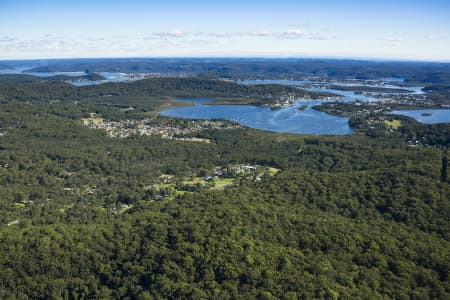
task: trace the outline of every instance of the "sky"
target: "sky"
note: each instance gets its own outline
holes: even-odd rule
[[[84,58],[89,57],[334,57],[436,61],[450,61],[450,0],[445,0],[357,0],[311,0],[241,1],[169,0],[120,0],[0,0],[0,59]]]

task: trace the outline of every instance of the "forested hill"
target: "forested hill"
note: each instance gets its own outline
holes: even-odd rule
[[[77,76],[61,75],[57,75],[41,77],[25,74],[0,74],[0,84],[14,84],[27,83],[46,82],[50,82],[55,81],[53,82],[78,81],[83,80],[88,81],[92,81],[105,80],[106,78],[101,75],[94,73],[82,75]]]
[[[208,142],[193,142],[187,139],[168,139],[161,135],[112,137],[102,130],[83,125],[86,118],[94,122],[110,118],[130,124],[145,117],[148,125],[189,127],[196,125],[193,121],[163,118],[150,113],[169,101],[160,95],[195,95],[204,97],[216,93],[243,95],[262,92],[258,88],[238,86],[221,82],[190,79],[159,79],[126,84],[110,84],[81,88],[58,82],[0,83],[0,299],[418,299],[448,299],[450,295],[450,183],[448,173],[448,145],[449,127],[445,125],[426,126],[411,122],[403,129],[369,137],[363,131],[349,136],[315,136],[276,134],[244,128],[207,128],[193,133],[194,137]],[[236,172],[236,167],[248,166],[277,171],[245,174]],[[228,177],[206,182],[205,177],[219,173],[230,169]],[[422,141],[435,141],[411,146],[407,141],[413,133]],[[132,103],[135,110],[125,109]],[[220,179],[230,184],[219,185]]]
[[[333,95],[329,93],[317,92],[311,92],[298,88],[275,84],[259,85],[243,85],[228,81],[196,78],[155,78],[123,83],[107,83],[96,85],[77,87],[64,83],[55,82],[50,88],[46,81],[60,81],[61,76],[48,78],[43,82],[43,79],[27,75],[0,75],[1,93],[2,98],[7,100],[48,101],[52,100],[111,101],[117,96],[128,98],[157,97],[165,96],[187,98],[215,98],[221,100],[231,100],[241,104],[269,105],[286,98],[296,98],[317,99]],[[16,84],[22,84],[18,90]]]

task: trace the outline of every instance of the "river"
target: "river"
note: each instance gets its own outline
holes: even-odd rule
[[[191,99],[182,101],[194,102],[195,106],[184,107],[162,111],[160,115],[175,117],[198,119],[224,119],[236,122],[242,125],[257,129],[278,132],[323,135],[344,135],[351,134],[352,130],[348,124],[349,118],[334,116],[312,109],[313,106],[321,104],[325,102],[333,102],[338,101],[342,102],[363,101],[380,101],[369,95],[362,95],[355,92],[313,87],[316,82],[306,81],[280,80],[247,80],[238,82],[241,84],[278,84],[300,86],[309,86],[308,91],[329,92],[343,96],[341,97],[318,101],[297,101],[294,105],[277,110],[273,110],[269,107],[246,105],[205,105],[202,99],[195,100]],[[422,88],[409,88],[413,94]],[[299,107],[306,105],[307,109],[299,110]]]
[[[312,109],[313,106],[326,102],[377,101],[379,100],[367,94],[363,95],[358,93],[319,87],[330,83],[324,82],[284,80],[245,80],[237,82],[241,84],[277,84],[297,86],[302,87],[310,91],[328,92],[340,95],[343,97],[318,101],[298,101],[291,106],[276,110],[267,107],[248,105],[204,105],[205,99],[187,99],[179,101],[193,102],[195,106],[184,107],[162,111],[160,115],[194,119],[224,119],[236,122],[242,125],[258,129],[276,132],[296,133],[322,135],[344,135],[351,134],[352,130],[348,124],[348,118],[334,116]],[[409,116],[423,123],[429,124],[450,122],[450,110],[442,109],[435,110],[419,110],[395,111],[390,113]],[[111,82],[118,82],[134,80],[123,73],[99,72],[107,79],[100,81],[74,81],[70,84],[81,86]],[[30,72],[25,74],[43,77],[58,75],[79,76],[85,74],[82,72]],[[30,67],[5,70],[0,70],[0,74],[20,74]],[[422,87],[401,87],[417,95],[423,93]],[[389,88],[400,88],[392,84],[396,80],[391,80],[382,85],[367,85]],[[337,83],[333,81],[332,85],[344,85],[349,86],[362,84]],[[305,109],[300,110],[299,107],[307,105]]]

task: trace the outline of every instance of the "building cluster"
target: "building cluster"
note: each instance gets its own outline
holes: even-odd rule
[[[192,136],[201,131],[211,129],[232,129],[239,128],[242,126],[225,121],[215,120],[192,120],[179,124],[175,122],[173,123],[152,122],[151,120],[133,120],[111,121],[107,121],[101,118],[95,117],[82,119],[83,124],[93,129],[100,129],[105,130],[110,137],[125,138],[133,135],[150,136],[160,136],[164,138],[197,142],[209,142],[209,139],[196,138]]]
[[[386,103],[400,105],[405,105],[423,107],[427,107],[436,106],[436,104],[431,97],[427,97],[427,94],[401,93],[396,94],[380,95],[371,95],[374,97],[381,100]]]
[[[326,103],[327,108],[320,110],[334,115],[347,116],[355,115],[358,116],[383,113],[395,109],[400,109],[403,107],[430,108],[446,108],[446,105],[440,104],[436,104],[431,97],[429,97],[425,94],[402,93],[394,94],[381,94],[367,93],[372,97],[377,99],[380,101],[359,101],[351,102],[353,107],[349,112],[347,103],[338,102],[336,103]]]

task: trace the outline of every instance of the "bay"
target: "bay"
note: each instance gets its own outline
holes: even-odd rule
[[[446,123],[450,123],[450,109],[427,109],[423,110],[398,110],[387,113],[388,114],[401,115],[413,118],[418,121],[425,124],[433,124]]]
[[[348,118],[344,117],[337,117],[312,109],[312,106],[320,104],[320,101],[300,101],[291,106],[277,110],[273,110],[269,107],[264,106],[242,105],[203,105],[204,100],[196,101],[188,100],[182,100],[193,102],[196,106],[191,106],[172,109],[162,111],[160,114],[165,116],[196,119],[224,119],[236,122],[242,125],[257,129],[275,132],[296,133],[323,135],[344,135],[351,134],[352,130],[348,124]],[[309,106],[303,110],[299,110],[298,107],[304,105]]]

